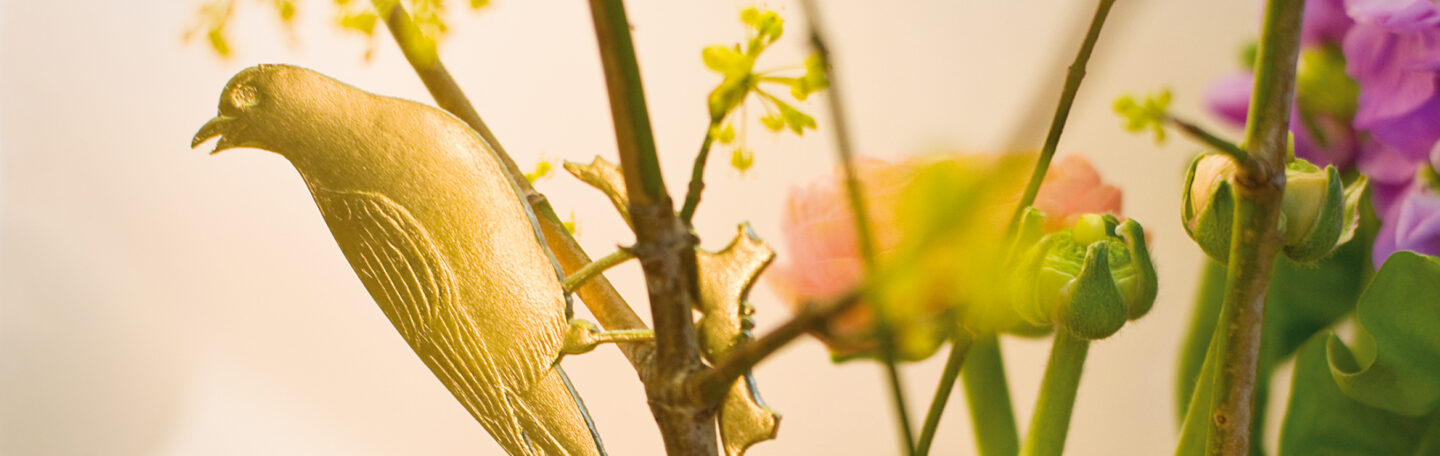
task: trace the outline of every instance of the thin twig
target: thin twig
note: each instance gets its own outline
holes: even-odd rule
[[[969,352],[973,338],[967,330],[959,330],[955,334],[950,353],[935,394],[929,409],[919,437],[915,452],[916,456],[924,456],[928,455],[938,428],[940,421],[954,387],[958,380],[966,357]]]
[[[562,285],[566,292],[572,292],[589,281],[603,273],[605,271],[630,259],[635,257],[628,249],[621,248],[606,256],[594,261],[578,270],[566,277]]]
[[[1244,142],[1252,159],[1242,165],[1236,177],[1237,202],[1229,256],[1226,287],[1219,326],[1224,332],[1216,352],[1221,358],[1211,406],[1207,452],[1211,454],[1240,455],[1248,452],[1263,324],[1264,307],[1275,257],[1281,244],[1278,227],[1285,184],[1284,165],[1289,128],[1290,109],[1293,99],[1304,0],[1268,0],[1258,55],[1255,84],[1248,115]]]
[[[1063,89],[1048,131],[1046,139],[1016,211],[1013,214],[1007,226],[1007,232],[1013,232],[1025,208],[1033,203],[1037,195],[1044,176],[1055,153],[1073,103],[1086,72],[1086,66],[1098,39],[1114,0],[1101,0],[1095,12],[1085,38],[1073,62],[1069,67]]]
[[[381,15],[397,44],[439,106],[459,118],[477,132],[494,149],[511,181],[520,188],[536,213],[546,244],[566,271],[575,271],[592,262],[563,224],[545,197],[537,192],[490,132],[436,53],[434,43],[424,38],[402,5],[397,0],[372,0],[373,4]],[[637,330],[649,329],[608,280],[602,276],[588,282],[578,290],[579,296],[602,326],[614,330]],[[638,367],[648,358],[653,350],[653,342],[620,344],[621,351],[632,364]]]
[[[689,376],[704,369],[692,314],[699,300],[694,237],[676,215],[661,174],[630,29],[623,2],[619,0],[589,0],[610,102],[620,160],[637,241],[633,249],[644,270],[655,329],[656,350],[650,364],[640,371],[651,410],[658,425],[668,454],[712,456],[717,454],[716,423],[716,404],[696,401],[681,388]]]
[[[1171,124],[1184,134],[1208,146],[1216,152],[1230,156],[1238,163],[1244,164],[1250,160],[1250,154],[1235,144],[1216,135],[1193,123],[1170,115],[1165,115],[1164,121]]]
[[[844,171],[847,194],[855,223],[859,248],[867,273],[874,272],[876,264],[876,248],[860,181],[857,174],[842,102],[843,98],[839,78],[833,70],[833,63],[821,29],[819,16],[812,0],[801,2],[810,27],[810,41],[823,67],[827,70],[831,94],[828,105],[839,157]],[[874,301],[869,302],[875,308],[876,335],[879,340],[881,358],[885,367],[892,398],[896,411],[905,453],[913,455],[915,450],[915,441],[896,358],[894,336],[886,318],[884,306]]]
[[[770,332],[759,338],[741,345],[732,353],[721,360],[711,369],[692,378],[687,388],[709,401],[719,401],[738,378],[748,372],[756,365],[779,349],[806,333],[823,327],[830,319],[854,306],[859,300],[859,293],[855,292],[831,301],[807,304],[789,320]]]
[[[695,159],[685,200],[679,216],[686,225],[690,225],[705,186],[703,181],[709,153],[714,141],[714,131],[720,124],[719,119],[712,119],[706,131],[702,145]]]
[[[987,335],[977,348],[989,365],[981,367],[977,366],[964,370],[967,394],[970,398],[985,397],[985,403],[971,402],[971,410],[978,430],[983,427],[990,431],[983,436],[976,434],[982,454],[993,456],[1000,454],[1014,454],[1018,441],[1013,411],[1005,381],[1004,365],[999,360],[998,337]],[[1043,146],[1021,199],[1014,211],[1006,229],[1007,237],[1012,236],[1025,209],[1034,202],[1055,153],[1074,101],[1086,72],[1086,67],[1115,0],[1100,0],[1087,30],[1086,35],[1070,66]],[[955,382],[954,376],[941,378],[942,384],[932,402],[932,410],[947,402],[951,388],[944,388],[943,382]],[[950,357],[945,368],[946,372],[960,367],[951,365],[965,360]],[[980,406],[992,409],[986,413],[975,413]]]

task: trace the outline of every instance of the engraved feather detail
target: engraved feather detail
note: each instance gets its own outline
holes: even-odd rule
[[[527,405],[526,393],[539,376],[549,376],[549,372],[530,372],[526,369],[506,369],[500,365],[523,366],[514,358],[529,350],[492,351],[480,336],[482,330],[457,300],[456,281],[451,268],[429,233],[408,210],[381,194],[361,192],[336,192],[316,188],[315,197],[340,246],[364,284],[391,322],[456,398],[504,447],[527,454],[569,454],[559,436],[553,435],[546,426],[526,425],[547,421]]]

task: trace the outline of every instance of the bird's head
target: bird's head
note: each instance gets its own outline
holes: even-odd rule
[[[296,154],[305,152],[313,142],[325,139],[316,136],[325,136],[323,126],[333,123],[329,116],[348,111],[344,101],[349,92],[359,92],[350,87],[307,69],[286,65],[257,65],[241,71],[231,78],[221,94],[217,116],[205,123],[192,139],[192,148],[219,136],[212,154],[234,148],[254,148],[272,151],[295,160]]]

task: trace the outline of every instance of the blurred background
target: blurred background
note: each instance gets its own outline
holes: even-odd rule
[[[294,169],[278,155],[244,149],[214,156],[187,147],[192,133],[213,114],[222,87],[232,74],[255,63],[288,63],[311,68],[369,91],[427,102],[431,99],[382,28],[377,34],[371,61],[364,61],[367,39],[334,26],[332,1],[301,0],[293,32],[284,31],[267,1],[239,0],[229,31],[234,55],[221,60],[200,39],[186,44],[181,34],[197,20],[198,0],[158,1],[4,0],[0,16],[0,455],[285,455],[504,454],[398,337],[346,264]],[[1123,194],[1126,213],[1149,228],[1162,281],[1154,311],[1091,349],[1068,441],[1069,455],[1172,453],[1177,426],[1173,395],[1175,363],[1201,257],[1178,223],[1183,167],[1198,147],[1177,138],[1157,148],[1148,137],[1127,135],[1110,106],[1117,95],[1171,88],[1176,111],[1205,121],[1202,93],[1210,80],[1238,69],[1240,49],[1257,33],[1259,7],[1250,0],[1118,2],[1100,42],[1059,152],[1086,155]],[[1039,148],[1067,66],[1096,2],[1068,0],[890,2],[831,0],[822,3],[858,151],[882,158],[942,150],[987,151]],[[578,0],[498,0],[477,13],[454,1],[442,57],[496,134],[523,168],[544,159],[586,161],[596,155],[615,158],[612,128],[588,7]],[[755,374],[769,404],[785,415],[778,440],[756,446],[751,454],[893,454],[898,446],[881,368],[873,363],[832,364],[820,343],[806,337],[759,366]],[[629,11],[662,161],[672,191],[681,191],[707,121],[705,95],[720,79],[699,60],[703,46],[741,40],[739,13],[750,1],[629,0]],[[728,154],[712,157],[696,228],[707,247],[719,249],[746,220],[783,255],[779,224],[784,192],[830,170],[834,162],[825,94],[807,103],[821,129],[802,138],[749,128],[756,166],[745,174],[724,166]],[[661,454],[660,442],[635,373],[612,346],[565,361],[614,455]],[[563,216],[574,213],[581,243],[596,257],[634,240],[603,196],[562,173],[539,184]],[[1036,396],[1049,342],[1010,338],[1003,348],[1022,434]],[[807,54],[799,5],[777,0],[761,4],[783,14],[790,32],[756,66],[761,69],[801,62]],[[972,454],[975,450],[963,396],[957,393],[941,426],[934,454]],[[944,362],[943,355],[902,368],[913,412],[923,414]],[[763,280],[751,295],[762,332],[790,315]],[[608,275],[638,310],[647,315],[642,277],[633,261]]]

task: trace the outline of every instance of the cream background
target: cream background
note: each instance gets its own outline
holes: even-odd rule
[[[362,63],[364,40],[330,26],[328,1],[304,1],[293,36],[281,32],[264,2],[242,1],[230,33],[238,55],[222,62],[200,45],[180,42],[198,1],[5,1],[0,9],[0,287],[0,455],[283,455],[502,454],[416,359],[376,309],[340,255],[292,167],[274,154],[240,150],[211,157],[185,147],[193,131],[213,114],[220,89],[231,74],[254,63],[283,62],[310,67],[371,91],[430,101],[388,38],[381,34],[373,63]],[[1117,5],[1074,109],[1060,153],[1090,156],[1107,180],[1124,189],[1126,209],[1153,233],[1163,286],[1153,313],[1093,347],[1067,445],[1071,454],[1169,454],[1177,425],[1170,388],[1200,256],[1181,230],[1176,212],[1182,168],[1195,146],[1177,139],[1156,150],[1148,138],[1124,134],[1109,106],[1117,94],[1172,87],[1177,110],[1201,118],[1205,83],[1235,68],[1238,50],[1256,32],[1259,9],[1253,1],[1124,0]],[[1038,146],[1069,60],[1095,2],[1070,0],[877,2],[836,0],[823,2],[859,151],[884,157],[939,148],[986,150]],[[443,56],[486,120],[519,162],[614,156],[610,119],[587,8],[577,0],[495,0],[493,8],[474,15],[456,6]],[[870,363],[831,365],[819,343],[805,338],[759,367],[757,377],[770,404],[786,415],[779,440],[758,446],[753,455],[894,453],[897,444],[880,368]],[[670,187],[681,194],[706,118],[703,97],[718,79],[698,61],[703,45],[739,40],[738,10],[749,2],[630,0],[629,7],[659,147]],[[777,138],[752,125],[749,142],[757,151],[757,167],[745,176],[727,168],[724,152],[713,160],[696,226],[707,246],[720,248],[746,219],[784,255],[777,222],[784,191],[831,168],[832,150],[822,106],[813,105],[821,134]],[[566,361],[614,455],[659,454],[659,440],[635,376],[613,347]],[[563,175],[539,184],[564,214],[574,210],[586,248],[597,256],[632,240],[603,197]],[[1024,428],[1034,401],[1049,343],[1007,339],[1005,348],[1016,411]],[[935,454],[973,454],[968,416],[958,393],[941,427]],[[944,360],[939,356],[903,369],[917,427]],[[805,54],[797,5],[775,0],[791,31],[759,66],[799,62]],[[763,283],[753,294],[763,331],[788,315]],[[609,276],[646,313],[641,275],[632,263]]]

